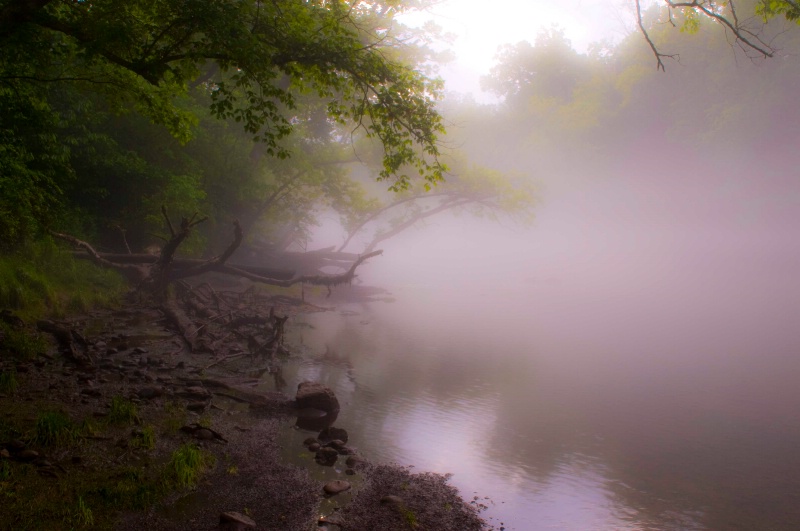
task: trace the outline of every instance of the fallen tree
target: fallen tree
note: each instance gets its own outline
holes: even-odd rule
[[[119,271],[135,284],[137,292],[154,299],[169,322],[180,331],[190,350],[205,350],[217,355],[215,345],[222,341],[207,332],[211,323],[227,325],[234,333],[245,336],[239,329],[246,325],[255,325],[258,329],[242,338],[247,340],[251,357],[271,357],[286,352],[283,343],[283,333],[286,317],[277,317],[272,307],[267,318],[257,315],[242,315],[242,308],[249,308],[240,301],[248,292],[238,293],[234,301],[228,300],[207,283],[192,288],[185,280],[208,273],[217,273],[245,279],[256,283],[287,288],[297,284],[326,286],[329,294],[332,287],[352,282],[358,267],[369,258],[382,254],[380,250],[360,255],[349,255],[354,258],[348,269],[340,274],[299,275],[292,271],[262,267],[231,265],[227,263],[242,243],[243,233],[238,221],[233,222],[233,238],[222,253],[208,260],[177,259],[175,255],[194,227],[206,220],[195,215],[190,218],[183,218],[177,228],[172,223],[165,208],[161,208],[170,237],[158,255],[100,253],[89,243],[67,234],[51,232],[53,236],[66,241],[81,250],[82,255],[100,266]],[[199,324],[189,316],[190,312],[205,321]],[[166,289],[174,285],[177,289]]]

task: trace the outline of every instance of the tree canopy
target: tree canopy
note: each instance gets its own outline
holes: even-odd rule
[[[131,118],[131,111],[168,131],[180,145],[198,136],[199,124],[208,117],[235,124],[274,161],[298,152],[287,140],[291,132],[312,122],[326,141],[343,141],[360,134],[378,140],[384,151],[377,177],[400,191],[416,176],[431,184],[443,179],[437,138],[443,133],[441,118],[434,107],[442,84],[419,73],[418,65],[426,60],[424,44],[394,19],[412,4],[397,2],[279,0],[275,2],[217,0],[91,1],[32,0],[23,2],[4,0],[0,5],[0,165],[2,240],[14,240],[38,223],[51,223],[60,200],[71,189],[88,198],[94,192],[108,197],[125,190],[91,185],[91,173],[115,172],[134,187],[141,183],[123,173],[148,174],[149,187],[169,195],[170,186],[191,203],[203,200],[198,181],[203,171],[172,147],[157,161],[142,159],[142,150],[124,146],[132,140],[113,128],[123,125],[139,142],[175,144],[145,123]],[[70,184],[80,172],[80,187]],[[317,100],[313,112],[306,102]],[[166,150],[162,144],[149,152]],[[417,55],[409,61],[410,48]]]

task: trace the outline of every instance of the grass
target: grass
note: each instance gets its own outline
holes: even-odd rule
[[[399,506],[398,508],[402,516],[412,529],[416,529],[419,526],[416,515],[413,510],[410,509],[403,506]]]
[[[164,481],[166,485],[174,486],[180,488],[194,487],[204,471],[208,468],[213,465],[213,456],[202,451],[194,444],[189,443],[183,445],[173,452],[164,474]]]
[[[187,414],[186,409],[176,402],[168,401],[164,405],[164,409],[165,417],[162,423],[163,433],[166,435],[177,433],[181,427],[185,425],[187,420]]]
[[[132,443],[132,447],[143,448],[149,450],[155,449],[155,431],[153,426],[147,425],[140,431],[135,433]]]
[[[48,239],[29,244],[13,253],[0,257],[0,307],[12,309],[24,320],[33,320],[46,317],[62,317],[67,314],[85,312],[94,307],[116,305],[127,289],[125,280],[116,272],[99,268],[87,261],[74,258],[70,251]]]
[[[47,351],[48,345],[44,338],[40,334],[23,329],[19,329],[11,326],[5,323],[0,322],[0,329],[4,338],[0,349],[10,353],[14,358],[22,360],[32,360]]]
[[[111,407],[107,419],[110,424],[132,424],[140,422],[137,406],[131,402],[119,396],[115,396],[112,398]]]
[[[5,393],[10,394],[14,393],[17,388],[18,384],[16,377],[16,372],[12,370],[0,372],[0,393]]]
[[[79,435],[79,430],[72,421],[67,414],[60,411],[47,411],[40,414],[35,426],[35,434],[32,440],[37,444],[43,446],[61,446],[68,445],[74,442]]]
[[[94,522],[93,512],[85,503],[82,497],[79,495],[77,506],[75,513],[75,520],[77,520],[79,526],[84,527],[89,527],[93,526]]]

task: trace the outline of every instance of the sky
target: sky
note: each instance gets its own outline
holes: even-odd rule
[[[555,25],[561,26],[577,51],[585,51],[590,43],[605,39],[618,40],[631,30],[631,0],[507,0],[445,0],[429,10],[405,16],[404,22],[413,25],[420,25],[427,21],[433,21],[456,37],[451,49],[456,55],[456,61],[442,70],[441,74],[447,82],[448,90],[460,92],[473,92],[480,100],[479,87],[479,77],[489,72],[499,45],[524,41],[534,42],[538,33]]]

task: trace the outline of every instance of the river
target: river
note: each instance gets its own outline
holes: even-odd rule
[[[306,350],[307,358],[286,367],[289,386],[305,378],[323,381],[334,389],[344,406],[336,424],[349,430],[351,442],[370,458],[454,475],[451,480],[468,500],[476,496],[490,508],[483,515],[497,528],[522,530],[683,529],[798,529],[800,522],[800,284],[797,280],[800,253],[792,235],[753,224],[731,228],[709,225],[690,229],[652,225],[642,228],[594,223],[590,215],[571,220],[545,218],[528,230],[500,230],[460,218],[398,240],[383,256],[363,268],[362,283],[389,287],[392,296],[366,304],[329,303],[333,310],[297,318],[290,341]]]

